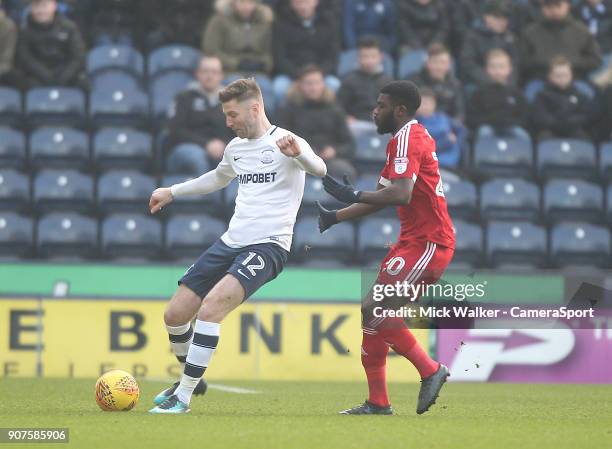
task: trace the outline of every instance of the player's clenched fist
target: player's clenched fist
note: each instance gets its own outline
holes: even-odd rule
[[[296,157],[300,155],[301,151],[298,143],[296,138],[292,135],[287,135],[275,141],[277,145],[283,154],[288,157]]]
[[[173,199],[172,193],[170,188],[159,188],[154,190],[151,196],[149,203],[150,213],[154,214],[162,209],[166,204],[170,203]]]

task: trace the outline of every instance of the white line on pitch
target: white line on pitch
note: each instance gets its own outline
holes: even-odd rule
[[[259,391],[243,388],[238,387],[234,387],[218,384],[212,384],[208,383],[208,388],[231,393],[244,394],[256,394],[260,393]]]

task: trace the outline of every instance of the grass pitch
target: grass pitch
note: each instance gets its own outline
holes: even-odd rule
[[[94,399],[94,380],[36,379],[20,379],[0,378],[0,427],[70,427],[70,443],[66,445],[49,444],[17,445],[11,447],[65,447],[95,449],[131,448],[162,449],[182,448],[231,449],[325,449],[465,448],[478,449],[612,448],[612,386],[564,385],[454,384],[446,384],[436,405],[422,417],[415,414],[418,384],[394,384],[389,387],[396,415],[392,416],[338,416],[336,411],[355,405],[365,398],[366,383],[271,382],[224,382],[225,385],[256,390],[257,394],[240,394],[211,389],[204,398],[198,397],[192,401],[192,411],[189,415],[173,416],[148,415],[152,397],[168,384],[140,381],[141,395],[139,403],[133,411],[108,413],[99,410]]]

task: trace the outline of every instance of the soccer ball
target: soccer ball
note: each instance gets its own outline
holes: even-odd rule
[[[133,376],[126,372],[121,370],[112,370],[104,374],[97,380],[95,389],[97,405],[104,411],[127,411],[132,409],[138,401],[139,397],[139,387]]]

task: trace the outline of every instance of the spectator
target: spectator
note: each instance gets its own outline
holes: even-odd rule
[[[451,56],[449,50],[441,44],[432,44],[428,50],[427,60],[423,69],[418,73],[411,77],[411,80],[420,87],[429,87],[436,93],[437,106],[439,110],[462,122],[464,115],[464,107],[461,84],[454,76],[451,71]]]
[[[542,91],[539,92],[534,102],[531,119],[539,139],[559,137],[589,139],[588,135],[584,130],[589,123],[591,112],[590,100],[574,86],[573,79],[572,66],[570,60],[563,56],[557,56],[551,61],[547,81]]]
[[[446,6],[442,0],[405,0],[397,3],[398,7],[399,26],[398,29],[400,44],[400,53],[421,49],[426,49],[433,43],[437,43],[446,44],[450,33],[450,21],[446,11]]]
[[[380,89],[393,79],[383,72],[383,56],[377,40],[370,38],[364,38],[359,41],[358,48],[358,56],[359,68],[345,76],[338,92],[338,102],[343,108],[347,115],[347,123],[353,134],[357,135],[365,131],[375,130],[376,127],[371,118],[372,111],[375,106]]]
[[[583,78],[591,71],[599,67],[602,62],[598,45],[596,41],[585,26],[571,16],[569,0],[542,0],[542,19],[528,26],[523,32],[519,44],[519,59],[521,63],[524,80],[535,78],[542,78],[546,75],[547,69],[552,58],[558,55],[564,55],[571,63],[578,78]]]
[[[356,172],[350,161],[354,151],[354,143],[346,122],[346,117],[343,111],[335,102],[333,92],[325,86],[323,71],[314,65],[310,65],[303,68],[301,73],[289,92],[287,104],[284,109],[279,115],[281,126],[294,132],[307,140],[319,156],[325,160],[330,174],[338,176],[348,174],[355,178]]]
[[[218,94],[222,87],[221,83],[224,77],[221,61],[216,57],[202,57],[196,70],[195,75],[196,81],[189,85],[187,89],[177,95],[175,102],[169,113],[169,137],[165,146],[168,153],[172,148],[181,143],[192,143],[198,146],[185,147],[180,154],[175,153],[171,154],[168,163],[168,168],[172,168],[182,164],[192,165],[196,173],[201,173],[206,165],[206,157],[214,161],[221,160],[224,150],[225,144],[234,137],[232,132],[225,124],[225,117],[218,99]]]
[[[199,48],[201,42],[201,29],[212,13],[212,2],[204,2],[200,0],[149,0],[141,5],[147,9],[142,14],[149,19],[147,43],[150,49],[169,44],[181,44]]]
[[[512,85],[511,78],[513,68],[511,59],[507,52],[501,49],[494,49],[489,52],[486,59],[486,72],[488,79],[479,86],[468,102],[467,121],[470,128],[477,129],[479,137],[495,135],[499,137],[521,137],[529,140],[529,135],[524,129],[527,110],[525,98],[520,90]]]
[[[468,83],[481,84],[489,79],[485,70],[485,60],[489,51],[496,48],[503,49],[515,60],[515,36],[509,29],[509,19],[511,11],[507,3],[502,0],[488,0],[483,9],[483,23],[477,26],[466,34],[461,53],[460,65],[464,81]]]
[[[89,7],[82,7],[85,18],[90,23],[86,24],[89,41],[92,46],[107,44],[125,44],[137,47],[142,47],[144,42],[144,31],[147,15],[151,12],[146,8],[150,0],[86,0],[78,0],[78,3],[89,3]]]
[[[291,79],[295,79],[305,65],[316,64],[320,67],[325,75],[326,84],[335,92],[339,88],[340,82],[334,75],[337,67],[340,48],[340,38],[336,18],[329,14],[325,14],[321,8],[317,9],[319,0],[290,0],[290,8],[286,13],[277,17],[273,29],[274,55],[276,70],[278,75],[274,81],[274,89],[277,99],[283,99],[291,83]]]
[[[14,22],[6,15],[4,10],[0,9],[0,85],[11,84],[13,83],[13,68],[15,51],[17,40],[17,28]],[[2,7],[2,0],[0,0],[0,8]]]
[[[599,119],[597,125],[597,130],[598,138],[605,141],[612,140],[612,60],[611,60],[605,72],[599,75],[594,81],[601,91],[601,95],[598,96],[599,100]]]
[[[356,48],[359,40],[364,37],[375,37],[379,40],[382,50],[390,54],[395,54],[396,38],[396,26],[395,19],[396,15],[395,4],[392,0],[345,0],[344,6],[343,23],[344,39],[346,48]]]
[[[574,15],[584,22],[590,32],[595,38],[599,44],[601,50],[604,54],[612,52],[612,0],[579,0],[574,8]]]
[[[20,68],[23,73],[23,80],[26,88],[43,85],[76,86],[86,87],[86,80],[84,72],[85,46],[79,30],[73,22],[62,16],[56,14],[57,4],[56,0],[33,0],[26,24],[21,31],[18,43],[17,54]]]
[[[416,118],[427,130],[436,142],[436,152],[440,166],[449,167],[455,167],[459,164],[461,157],[461,142],[465,135],[465,129],[454,122],[446,113],[437,111],[436,94],[430,89],[425,87],[420,89],[421,99],[421,105],[417,111]]]
[[[210,20],[203,35],[202,48],[205,54],[219,57],[226,72],[257,73],[269,74],[272,69],[272,56],[271,37],[273,13],[269,7],[261,4],[259,0],[232,0],[229,6],[217,12]]]

